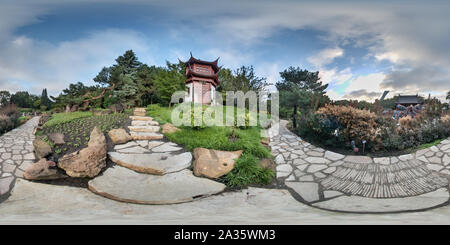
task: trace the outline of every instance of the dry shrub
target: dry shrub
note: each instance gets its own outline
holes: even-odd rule
[[[321,108],[316,112],[322,117],[331,120],[335,120],[339,123],[340,127],[341,133],[347,140],[355,140],[356,142],[360,142],[364,140],[371,142],[375,141],[377,132],[378,125],[376,121],[376,114],[367,110],[363,110],[359,109],[349,106],[343,106],[327,105]]]
[[[446,115],[442,117],[441,116],[441,120],[444,125],[448,128],[450,128],[450,115]]]
[[[0,134],[4,133],[12,129],[16,126],[18,125],[18,121],[20,114],[18,110],[17,111],[17,106],[12,104],[8,104],[0,108]]]

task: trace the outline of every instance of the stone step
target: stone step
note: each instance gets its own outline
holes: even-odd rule
[[[130,134],[134,141],[135,140],[153,140],[162,139],[163,137],[163,135],[159,133],[153,132],[152,133],[148,132],[130,132]]]
[[[131,122],[131,125],[134,126],[158,126],[159,124],[158,122],[154,121],[145,121],[135,120]]]
[[[133,111],[146,112],[146,108],[144,107],[137,107],[133,109],[135,110]]]
[[[190,170],[185,170],[178,172],[161,176],[138,173],[129,169],[118,166],[114,166],[106,170],[101,176],[89,181],[88,185],[90,190],[95,193],[114,200],[131,203],[142,204],[170,204],[188,202],[222,192],[225,188],[224,184],[220,183],[204,178],[195,177]]]
[[[133,112],[134,116],[146,116],[146,112],[143,112],[135,111]]]
[[[135,154],[130,154],[115,152],[109,152],[108,155],[111,160],[117,164],[135,171],[149,174],[162,175],[175,172],[180,171],[187,168],[191,166],[192,159],[192,155],[189,151],[181,154],[173,155],[167,153]]]
[[[161,129],[160,128],[159,126],[128,126],[128,128],[130,131],[137,132],[157,132]]]
[[[130,116],[130,119],[134,121],[153,121],[153,118],[152,117],[144,116]]]

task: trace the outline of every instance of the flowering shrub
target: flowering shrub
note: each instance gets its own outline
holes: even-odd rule
[[[301,137],[319,144],[336,148],[350,147],[352,141],[354,141],[356,147],[361,148],[365,140],[365,149],[371,151],[378,151],[383,150],[387,151],[400,150],[418,146],[422,144],[433,142],[450,136],[450,116],[444,116],[441,118],[425,119],[419,116],[414,118],[408,117],[401,118],[398,122],[387,116],[379,116],[367,110],[363,110],[348,106],[342,106],[328,105],[321,108],[315,113],[308,115],[304,115],[300,118],[297,132]]]

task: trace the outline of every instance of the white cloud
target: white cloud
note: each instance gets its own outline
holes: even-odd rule
[[[340,85],[351,79],[353,76],[352,71],[351,73],[351,68],[346,68],[342,70],[338,71],[336,67],[332,69],[321,69],[319,72],[319,76],[321,80],[324,84],[329,84]]]
[[[338,47],[334,48],[331,48],[325,49],[321,51],[317,54],[308,58],[308,62],[318,68],[321,68],[328,64],[330,64],[335,58],[340,57],[344,55],[344,50]]]
[[[345,91],[345,95],[343,95],[343,98],[356,99],[360,100],[373,101],[383,92],[380,85],[386,76],[382,73],[373,73],[367,75],[359,76],[349,82],[349,84]]]
[[[94,33],[80,39],[53,44],[47,42],[31,39],[24,36],[16,37],[0,45],[0,85],[3,86],[10,83],[21,84],[21,86],[14,86],[13,91],[25,89],[33,93],[40,93],[43,88],[48,88],[49,93],[54,95],[57,94],[70,83],[73,83],[78,81],[92,83],[92,81],[86,81],[85,78],[93,78],[100,71],[102,67],[111,65],[116,57],[122,54],[128,49],[133,49],[144,63],[152,63],[152,58],[143,38],[139,33],[128,30],[111,29]]]

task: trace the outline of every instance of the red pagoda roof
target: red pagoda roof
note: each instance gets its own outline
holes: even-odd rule
[[[192,55],[192,53],[190,53],[190,59],[187,61],[182,63],[189,65],[196,63],[196,64],[209,65],[213,68],[214,72],[217,73],[219,71],[220,67],[218,65],[218,61],[220,57],[213,61],[206,61],[194,58]]]

